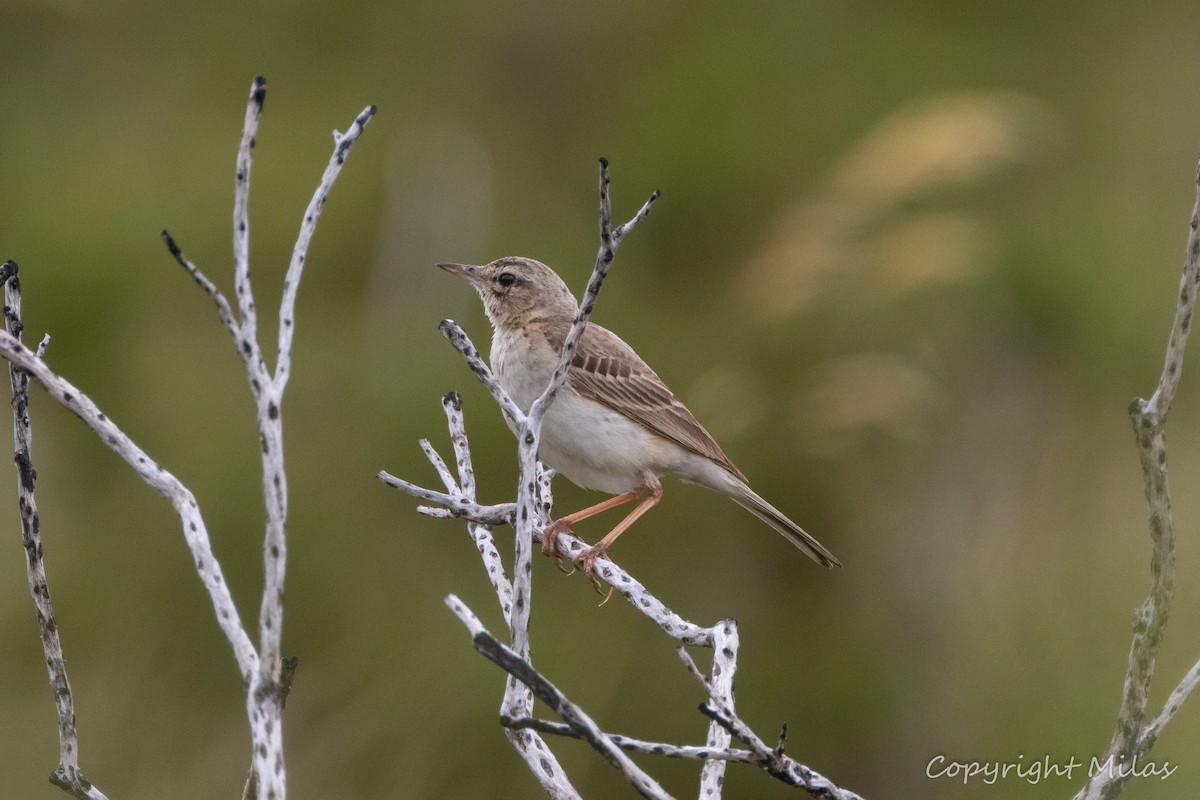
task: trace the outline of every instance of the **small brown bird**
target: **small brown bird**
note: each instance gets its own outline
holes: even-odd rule
[[[661,476],[668,474],[727,495],[778,532],[824,567],[842,566],[836,557],[815,539],[752,490],[745,477],[692,414],[630,346],[608,330],[590,321],[577,343],[566,382],[545,415],[538,458],[579,486],[615,495],[609,499],[554,521],[543,534],[543,551],[557,558],[555,538],[575,523],[615,506],[636,501],[635,508],[594,546],[579,556],[580,565],[590,575],[595,559],[603,555],[621,533],[662,498]],[[578,310],[577,302],[559,276],[547,265],[529,258],[505,257],[482,266],[442,263],[438,267],[469,280],[479,294],[494,330],[490,359],[493,372],[513,401],[525,412],[547,386],[560,357],[563,342]]]

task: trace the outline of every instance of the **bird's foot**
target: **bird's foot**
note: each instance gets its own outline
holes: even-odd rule
[[[542,538],[542,550],[543,554],[550,557],[559,570],[569,575],[574,573],[574,568],[568,570],[563,566],[562,557],[558,550],[557,540],[560,534],[572,532],[570,523],[560,519],[553,521],[544,527]]]
[[[594,566],[596,559],[606,556],[606,549],[600,543],[586,549],[573,559],[575,564],[581,568],[585,574],[594,577]]]
[[[611,597],[614,591],[614,587],[610,586],[607,592],[603,591],[602,583],[595,571],[595,560],[602,557],[607,558],[607,549],[601,543],[586,549],[573,559],[574,563],[580,568],[589,579],[593,588],[597,593],[606,596],[600,605],[606,603]]]

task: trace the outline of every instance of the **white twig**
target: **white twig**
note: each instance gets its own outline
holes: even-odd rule
[[[582,709],[573,703],[556,687],[533,669],[527,660],[518,655],[514,650],[500,643],[484,628],[476,616],[454,594],[446,597],[446,603],[465,625],[472,636],[476,650],[506,671],[511,678],[518,680],[561,717],[566,724],[595,749],[611,764],[616,767],[635,789],[645,797],[667,800],[671,797],[661,786],[629,759]]]
[[[1180,683],[1173,691],[1159,714],[1145,728],[1139,740],[1139,747],[1142,752],[1148,751],[1160,734],[1162,729],[1170,720],[1200,682],[1200,662],[1197,662],[1188,672]]]
[[[739,641],[736,622],[730,618],[719,623],[712,628],[713,640],[712,644],[713,654],[710,687],[715,696],[723,703],[732,708],[734,703],[733,682],[737,667],[737,656]],[[706,760],[701,772],[700,789],[700,798],[719,797],[725,779],[726,761],[711,758]],[[716,751],[729,748],[732,736],[728,729],[712,719],[705,744]]]
[[[539,471],[538,478],[538,492],[540,503],[538,510],[539,524],[543,527],[551,522],[551,513],[554,503],[552,483],[553,479],[556,474],[555,470],[546,467],[539,462],[538,467]]]
[[[715,749],[708,746],[690,746],[648,741],[613,733],[605,733],[606,737],[623,750],[642,754],[693,760],[719,760],[723,762],[757,763],[757,756],[747,749]],[[503,723],[512,728],[525,728],[549,734],[572,738],[581,739],[582,735],[568,724],[532,718],[518,720],[507,720]],[[720,796],[718,792],[707,796]],[[703,790],[701,796],[705,796]]]
[[[463,518],[478,524],[491,525],[512,524],[516,506],[512,503],[486,506],[467,500],[461,493],[450,494],[423,488],[391,475],[385,471],[380,471],[377,476],[384,483],[420,499],[444,506],[451,516]]]
[[[437,472],[447,490],[452,492],[457,490],[457,483],[454,477],[450,472],[445,462],[432,446],[428,439],[419,439],[419,445],[426,456]]]
[[[579,793],[575,790],[556,758],[538,735],[532,731],[505,728],[510,740],[544,790],[555,800],[581,800]],[[478,618],[465,604],[454,595],[448,595],[444,601],[451,610],[464,624],[474,639],[485,630]]]
[[[287,551],[286,528],[288,502],[281,404],[290,371],[298,287],[309,246],[325,202],[351,147],[375,113],[374,105],[362,110],[346,134],[334,133],[334,149],[301,224],[284,285],[280,309],[280,323],[276,369],[273,377],[264,361],[258,337],[256,309],[249,269],[249,228],[248,209],[252,156],[266,91],[265,81],[261,76],[254,79],[247,104],[245,121],[238,151],[233,222],[234,278],[238,304],[238,316],[215,285],[184,254],[165,230],[163,237],[171,253],[214,301],[223,324],[230,330],[247,370],[248,381],[255,402],[260,437],[264,499],[266,518],[264,541],[264,585],[259,618],[259,667],[248,677],[247,710],[252,730],[255,783],[259,796],[283,799],[286,791],[281,722],[283,666],[281,648]]]
[[[1167,473],[1165,424],[1181,375],[1184,354],[1200,289],[1200,162],[1196,171],[1196,198],[1191,218],[1175,315],[1167,345],[1163,368],[1155,390],[1149,400],[1135,399],[1129,408],[1143,474],[1144,492],[1148,507],[1152,549],[1150,565],[1151,589],[1146,601],[1135,611],[1132,639],[1116,728],[1104,758],[1127,764],[1150,749],[1162,728],[1195,685],[1194,668],[1170,697],[1162,712],[1149,726],[1145,724],[1147,705],[1158,650],[1170,613],[1175,581],[1175,531]],[[1111,799],[1120,794],[1132,773],[1128,770],[1098,770],[1075,796],[1077,800]]]
[[[241,337],[239,324],[228,301],[216,285],[201,272],[182,252],[167,230],[163,230],[160,235],[170,253],[214,302],[217,308],[220,319],[230,333],[238,347],[239,354],[244,358],[249,356],[250,352],[238,344]]]
[[[345,134],[333,131],[334,150],[317,188],[305,212],[284,283],[279,322],[279,348],[274,379],[277,391],[282,393],[290,375],[292,342],[294,337],[295,309],[298,289],[311,239],[330,190],[343,166],[352,146],[376,113],[376,106],[370,105],[361,112]]]
[[[448,341],[462,354],[468,365],[475,373],[481,382],[489,391],[500,407],[515,434],[525,423],[525,415],[504,390],[478,351],[462,328],[452,320],[446,319],[439,324],[439,330]]]
[[[677,653],[689,671],[705,689],[710,701],[701,705],[701,712],[747,746],[754,757],[753,761],[766,773],[785,783],[802,789],[812,796],[829,800],[863,800],[860,796],[850,791],[839,787],[827,778],[785,754],[783,749],[784,741],[782,735],[778,745],[773,748],[766,744],[736,713],[730,692],[726,697],[718,687],[707,681],[683,646],[677,648]]]
[[[576,344],[584,330],[620,242],[647,214],[660,193],[655,191],[634,217],[615,231],[611,231],[611,204],[608,162],[601,157],[599,173],[600,244],[592,274],[578,308],[578,313],[564,340],[558,363],[548,385],[532,404],[518,435],[519,480],[517,498],[517,518],[513,575],[513,607],[509,618],[513,649],[522,659],[529,659],[528,633],[531,592],[534,522],[539,518],[536,487],[538,474],[537,455],[543,421],[559,390],[565,382]],[[511,718],[531,717],[533,698],[529,689],[510,676],[505,692],[504,713]]]
[[[32,431],[29,413],[28,374],[17,365],[9,363],[11,387],[17,484],[28,583],[37,615],[45,659],[57,711],[60,759],[50,780],[74,797],[95,800],[107,800],[104,794],[90,783],[79,767],[79,747],[73,698],[44,563],[44,553],[40,531],[40,520],[34,489],[36,473],[31,459]],[[0,267],[0,281],[5,287],[5,319],[7,332],[19,342],[23,332],[20,285],[17,262],[10,260]],[[43,354],[49,338],[45,336],[38,348],[37,358]]]
[[[476,501],[476,483],[462,410],[461,397],[454,391],[444,396],[442,402],[454,451],[461,493],[469,501]],[[495,544],[490,525],[482,520],[468,522],[468,532],[481,556],[490,581],[497,595],[505,620],[510,616],[512,599],[511,581],[504,571],[502,559]],[[512,504],[505,523],[511,525],[515,513],[515,504]]]
[[[253,80],[246,109],[242,135],[237,152],[236,177],[233,217],[233,243],[235,291],[237,295],[241,330],[244,337],[241,343],[247,357],[251,355],[249,348],[255,349],[255,361],[261,361],[261,354],[257,352],[259,344],[253,335],[256,330],[256,310],[250,281],[249,250],[249,221],[248,210],[253,150],[256,144],[258,123],[263,109],[266,90],[266,80],[261,76],[256,76]]]
[[[219,624],[230,643],[242,677],[248,683],[258,667],[258,657],[241,621],[218,562],[212,551],[206,527],[193,494],[169,472],[155,462],[105,415],[83,392],[53,371],[45,362],[6,331],[0,331],[0,356],[25,370],[58,402],[77,416],[95,432],[103,442],[127,463],[142,480],[169,500],[181,518],[185,540],[192,554],[194,563],[213,604]]]

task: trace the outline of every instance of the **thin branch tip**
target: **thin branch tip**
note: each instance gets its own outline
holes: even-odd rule
[[[182,265],[186,267],[185,260],[181,250],[173,238],[166,229],[161,231],[161,237],[170,254]]]
[[[253,101],[261,112],[264,103],[267,85],[265,77],[258,75],[253,80],[251,94]]]

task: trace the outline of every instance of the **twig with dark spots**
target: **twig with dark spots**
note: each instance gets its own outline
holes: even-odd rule
[[[345,134],[334,131],[333,151],[303,217],[285,278],[279,312],[278,346],[274,372],[267,367],[258,337],[257,312],[250,275],[248,206],[254,150],[267,84],[260,75],[252,81],[237,155],[233,223],[234,283],[237,302],[237,313],[213,283],[185,256],[172,238],[164,232],[163,237],[169,251],[216,303],[221,320],[231,333],[246,367],[249,385],[256,406],[260,440],[266,523],[263,549],[265,578],[259,616],[259,670],[249,678],[248,693],[255,699],[250,712],[258,793],[282,799],[285,791],[280,696],[273,688],[280,685],[282,668],[281,645],[287,552],[286,529],[288,494],[283,452],[282,398],[291,373],[291,354],[295,332],[295,311],[299,286],[310,245],[324,205],[353,145],[377,111],[372,104],[359,113]]]
[[[58,717],[59,763],[49,779],[73,797],[92,800],[107,800],[104,794],[85,777],[79,765],[79,746],[73,696],[44,564],[45,555],[41,538],[40,519],[34,490],[36,477],[31,455],[32,433],[28,393],[29,373],[11,361],[9,367],[14,427],[15,461],[18,475],[17,488],[28,583],[38,619],[40,636]],[[0,281],[5,287],[5,317],[7,333],[19,343],[22,335],[21,296],[17,262],[10,260],[0,266]],[[46,336],[39,347],[39,358],[48,340]]]
[[[446,598],[446,603],[471,633],[476,650],[505,670],[511,678],[519,681],[563,719],[565,723],[623,774],[633,787],[645,797],[660,800],[670,800],[670,795],[625,755],[582,709],[570,701],[559,689],[533,669],[527,660],[510,648],[497,641],[483,626],[474,613],[453,594]]]
[[[1175,314],[1168,340],[1163,367],[1155,391],[1149,399],[1135,398],[1129,409],[1142,470],[1151,539],[1151,591],[1141,606],[1134,613],[1133,633],[1115,732],[1101,762],[1129,764],[1149,751],[1164,726],[1200,681],[1200,662],[1194,666],[1175,689],[1160,713],[1148,725],[1146,721],[1149,695],[1158,651],[1170,613],[1175,583],[1175,527],[1168,481],[1165,424],[1181,376],[1183,360],[1200,290],[1200,162],[1196,169],[1196,197],[1190,221],[1183,268],[1177,297]],[[1075,800],[1111,800],[1124,789],[1132,770],[1097,770],[1075,796]]]

